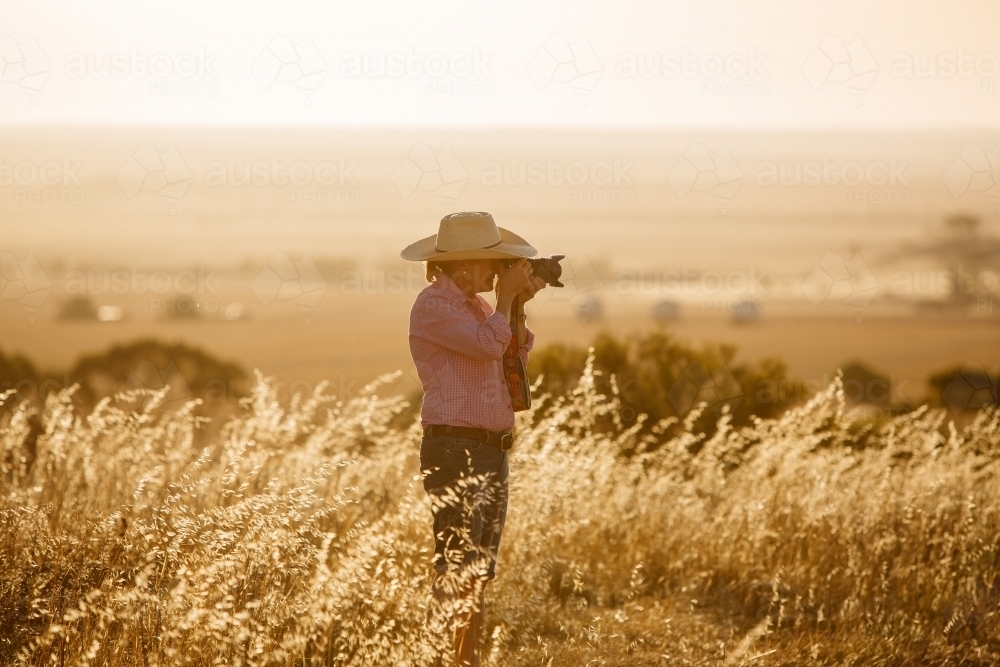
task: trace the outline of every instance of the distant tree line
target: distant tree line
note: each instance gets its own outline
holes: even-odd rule
[[[721,344],[690,345],[662,329],[620,338],[605,330],[593,339],[595,380],[599,394],[618,393],[621,408],[615,417],[627,426],[635,425],[641,413],[649,416],[642,428],[650,428],[662,418],[695,419],[695,428],[710,434],[722,414],[730,414],[734,426],[752,425],[754,417],[769,418],[805,401],[826,384],[792,377],[783,361],[772,357],[754,362],[738,360],[736,346]],[[41,371],[25,355],[0,353],[0,393],[14,391],[0,407],[1,414],[21,401],[42,402],[48,393],[79,384],[73,400],[84,409],[92,409],[102,398],[134,389],[169,389],[161,403],[178,407],[195,397],[203,401],[202,413],[230,410],[249,393],[252,377],[238,364],[221,360],[196,347],[144,338],[81,358],[66,372]],[[949,409],[955,417],[998,404],[998,371],[967,362],[932,374],[927,380],[926,403]],[[548,393],[550,404],[576,387],[584,369],[588,351],[584,346],[555,343],[535,349],[530,355],[528,373],[532,384],[541,377],[535,400]],[[845,398],[849,404],[869,406],[878,419],[916,408],[895,393],[888,377],[860,361],[841,366]],[[409,397],[412,406],[393,422],[407,428],[420,409],[420,391]]]

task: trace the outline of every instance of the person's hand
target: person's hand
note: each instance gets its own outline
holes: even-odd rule
[[[540,277],[532,275],[527,286],[519,294],[520,301],[523,303],[533,298],[536,293],[547,285],[546,281]]]
[[[496,311],[502,314],[505,318],[510,319],[511,310],[513,299],[526,289],[530,281],[532,269],[525,258],[520,258],[509,268],[503,267],[502,262],[499,271],[499,278],[497,282],[497,304]]]
[[[502,268],[498,281],[497,292],[499,300],[506,301],[512,299],[515,295],[519,295],[523,292],[531,285],[532,269],[526,258],[519,258],[510,268]]]

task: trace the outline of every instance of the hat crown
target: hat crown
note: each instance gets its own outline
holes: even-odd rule
[[[460,212],[446,215],[441,219],[435,245],[435,249],[439,252],[484,249],[499,245],[502,241],[500,232],[491,214],[487,212]]]
[[[409,245],[399,253],[402,258],[411,261],[453,261],[469,259],[512,259],[535,256],[538,252],[525,239],[507,229],[497,226],[491,214],[487,212],[460,212],[444,216],[440,221],[438,233],[421,239]]]

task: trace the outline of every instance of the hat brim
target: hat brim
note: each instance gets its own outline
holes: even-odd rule
[[[536,256],[537,252],[525,239],[502,227],[497,227],[501,237],[501,244],[485,249],[471,249],[440,252],[436,248],[437,235],[433,235],[422,239],[408,246],[401,251],[400,255],[403,259],[413,261],[424,261],[435,260],[448,261],[470,259],[505,259]]]

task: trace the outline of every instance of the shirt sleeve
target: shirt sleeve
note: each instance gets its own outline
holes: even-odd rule
[[[488,316],[481,325],[471,312],[442,299],[432,299],[423,303],[418,316],[419,324],[413,331],[413,335],[460,354],[480,360],[497,360],[501,358],[511,338],[512,333],[507,320],[502,314],[495,312]]]

